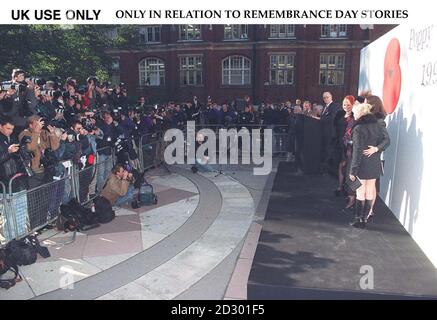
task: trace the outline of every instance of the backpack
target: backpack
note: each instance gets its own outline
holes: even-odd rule
[[[22,281],[22,279],[18,271],[18,266],[11,261],[8,257],[5,249],[1,248],[3,249],[0,249],[0,275],[2,275],[9,271],[11,271],[14,273],[14,277],[7,279],[0,279],[0,288],[8,289],[12,287],[18,282]]]
[[[76,199],[72,199],[68,204],[61,205],[60,209],[61,213],[57,221],[57,229],[65,231],[73,231],[75,230],[80,231],[84,231],[92,229],[98,227],[99,225],[97,217],[91,210],[80,205]]]
[[[95,210],[95,214],[97,217],[97,221],[100,223],[107,223],[111,221],[115,218],[115,213],[113,209],[112,208],[110,201],[103,197],[104,196],[99,196],[94,200]]]
[[[32,235],[19,240],[13,240],[9,242],[5,248],[6,255],[11,265],[16,265],[20,266],[25,265],[29,265],[35,263],[37,259],[37,254],[40,254],[42,257],[47,258],[51,256],[47,248],[41,246],[37,237]]]
[[[34,264],[37,259],[37,254],[40,254],[44,258],[50,257],[49,249],[41,246],[36,236],[31,235],[19,240],[13,240],[8,243],[4,249],[0,249],[0,276],[10,271],[14,272],[14,277],[7,279],[0,279],[0,287],[3,288],[8,289],[14,286],[18,282],[22,281],[20,274],[19,276],[18,266]]]
[[[139,206],[144,205],[156,205],[158,201],[157,197],[154,193],[154,191],[153,186],[146,181],[140,186],[137,198]]]

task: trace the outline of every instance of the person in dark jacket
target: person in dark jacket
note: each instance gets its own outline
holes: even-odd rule
[[[377,146],[383,141],[383,135],[381,126],[375,116],[371,112],[372,106],[367,103],[353,105],[353,112],[356,123],[354,127],[352,136],[353,146],[351,166],[349,176],[350,180],[353,182],[357,179],[361,182],[361,186],[356,191],[355,221],[350,225],[360,228],[364,228],[373,202],[376,196],[376,180],[380,177],[382,170],[380,156],[380,152],[376,152],[370,156],[366,156],[362,153],[370,146]]]
[[[387,130],[385,121],[386,113],[385,113],[382,101],[378,96],[371,95],[366,97],[365,102],[372,106],[371,112],[377,119],[381,127],[383,138],[380,144],[376,146],[370,146],[365,150],[363,152],[364,155],[369,157],[378,152],[383,152],[389,147],[390,143],[390,138]],[[373,218],[374,214],[373,209],[376,198],[375,198],[372,204],[372,207],[369,214],[368,219]],[[377,187],[377,191],[379,190],[378,185],[379,187],[379,178],[376,183]]]
[[[99,157],[98,161],[102,163],[98,170],[97,177],[97,191],[101,191],[103,187],[105,180],[110,174],[112,168],[112,164],[107,160],[111,155],[111,149],[114,145],[118,138],[123,135],[123,128],[119,125],[115,123],[112,116],[110,112],[106,111],[102,113],[103,122],[102,120],[97,126],[103,133],[103,139],[97,139],[98,157]]]
[[[337,112],[341,109],[338,103],[334,102],[331,92],[323,92],[323,99],[324,103],[322,112],[320,118],[322,129],[322,147],[321,157],[322,166],[321,171],[325,174],[333,163],[333,146],[332,142],[335,135],[333,122]]]
[[[12,119],[6,116],[0,117],[0,180],[5,186],[7,189],[11,179],[15,176],[15,177],[11,192],[18,192],[27,188],[27,179],[28,177],[24,166],[28,165],[30,171],[30,160],[25,146],[20,147],[17,137],[13,135],[14,125]]]
[[[15,126],[15,133],[18,134],[25,128],[27,121],[27,117],[28,117],[36,113],[35,110],[38,100],[35,94],[35,84],[29,81],[25,82],[25,72],[19,69],[14,69],[12,75],[12,82],[15,86],[15,89],[10,91],[10,98],[7,104],[5,100],[5,108],[3,108],[2,113],[12,118],[12,120]]]

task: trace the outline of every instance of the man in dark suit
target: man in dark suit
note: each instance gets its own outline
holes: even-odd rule
[[[321,160],[322,166],[321,170],[323,174],[330,170],[329,169],[330,166],[335,166],[335,164],[331,163],[333,159],[333,151],[331,143],[335,133],[334,128],[333,122],[336,114],[340,109],[340,105],[333,101],[332,93],[328,92],[324,92],[323,95],[324,106],[320,119],[322,127],[322,141]]]

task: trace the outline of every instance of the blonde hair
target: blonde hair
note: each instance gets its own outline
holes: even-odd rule
[[[371,105],[367,103],[363,103],[359,104],[355,104],[353,107],[353,111],[354,113],[360,110],[363,116],[364,115],[371,114],[372,105]]]

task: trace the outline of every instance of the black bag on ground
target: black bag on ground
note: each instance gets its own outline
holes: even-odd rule
[[[99,225],[97,217],[91,210],[80,205],[76,199],[72,199],[68,204],[61,205],[61,212],[60,216],[63,216],[63,218],[59,218],[58,221],[59,227],[65,231],[69,230],[70,231],[76,230],[79,231],[84,231],[92,229],[98,227]],[[64,221],[61,220],[64,219]]]
[[[11,265],[16,265],[20,266],[25,265],[29,265],[35,263],[37,259],[37,254],[39,254],[44,258],[50,257],[50,254],[47,248],[41,246],[37,237],[32,235],[19,240],[13,240],[8,243],[5,249],[7,257]]]
[[[8,271],[12,271],[14,273],[14,277],[6,279],[0,279],[0,288],[8,289],[14,286],[16,283],[21,281],[22,279],[18,271],[18,266],[11,261],[9,259],[5,249],[0,249],[0,276],[7,273]]]
[[[111,221],[115,218],[115,213],[113,209],[112,208],[110,201],[105,198],[101,196],[99,196],[94,200],[95,210],[95,214],[99,223],[107,223]]]

